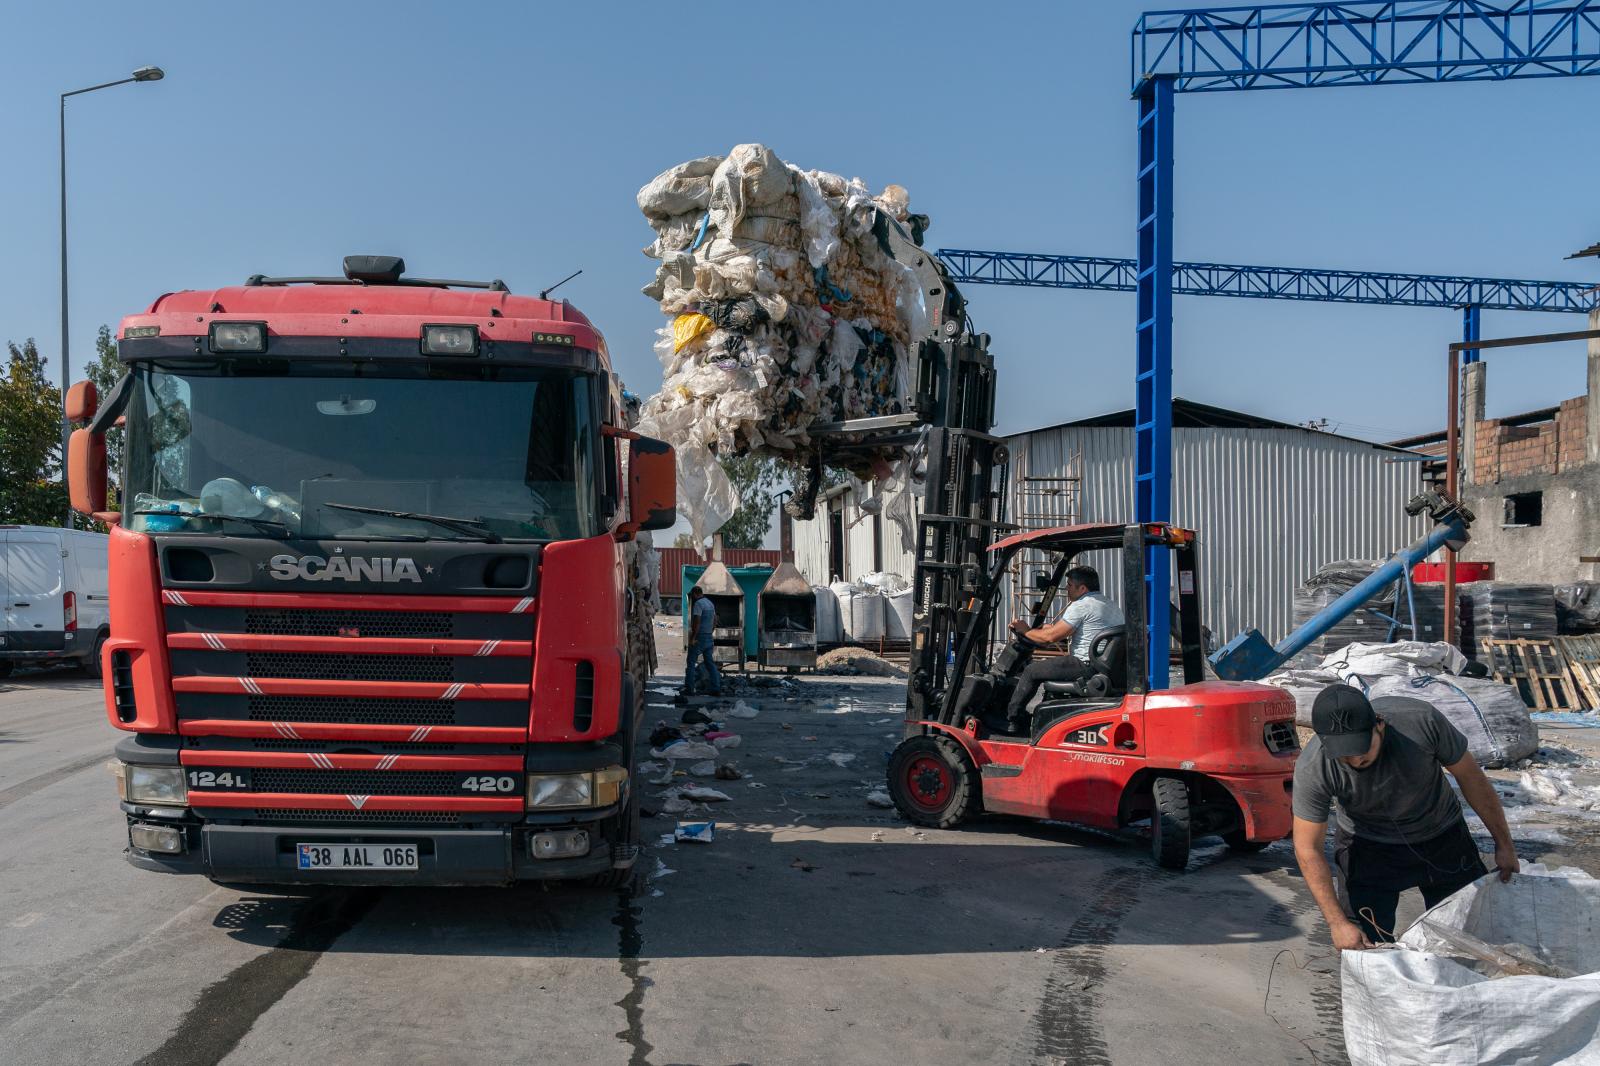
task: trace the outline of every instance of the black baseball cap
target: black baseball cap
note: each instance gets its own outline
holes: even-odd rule
[[[1333,684],[1324,689],[1314,700],[1312,711],[1312,726],[1320,741],[1324,751],[1335,757],[1346,757],[1363,755],[1370,749],[1376,716],[1370,703],[1363,693],[1345,684]]]

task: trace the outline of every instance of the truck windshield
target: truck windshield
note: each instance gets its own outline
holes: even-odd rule
[[[562,369],[226,359],[209,362],[138,364],[126,417],[127,435],[123,495],[131,530],[334,539],[492,539],[542,541],[591,537],[600,531],[595,455],[598,447],[597,391],[587,374]]]

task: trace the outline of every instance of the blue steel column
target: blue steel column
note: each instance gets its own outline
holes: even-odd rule
[[[1481,340],[1481,306],[1468,304],[1463,307],[1463,339],[1466,343]],[[1465,349],[1463,355],[1466,363],[1471,363],[1479,361],[1480,351],[1476,349]]]
[[[1172,436],[1172,317],[1173,255],[1172,251],[1173,129],[1174,82],[1170,76],[1145,79],[1138,89],[1138,216],[1136,274],[1137,309],[1137,347],[1135,445],[1136,449],[1135,486],[1136,520],[1141,523],[1171,521]],[[1151,692],[1168,687],[1170,637],[1170,551],[1164,548],[1147,549],[1145,598],[1148,640],[1148,681]],[[1129,588],[1124,595],[1139,594]]]

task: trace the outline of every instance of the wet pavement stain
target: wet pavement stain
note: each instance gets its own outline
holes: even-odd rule
[[[337,889],[314,896],[298,911],[286,936],[277,945],[205,988],[164,1045],[137,1061],[136,1066],[213,1066],[226,1057],[264,1014],[307,976],[321,955],[369,912],[382,893],[375,889]]]
[[[643,1001],[649,981],[641,971],[648,964],[640,959],[643,943],[641,928],[642,907],[634,903],[630,887],[623,887],[617,891],[617,911],[611,922],[618,927],[618,960],[622,973],[629,983],[629,990],[615,1005],[623,1010],[626,1026],[615,1034],[618,1039],[629,1045],[630,1051],[629,1066],[649,1066],[649,1055],[655,1048],[644,1038]]]

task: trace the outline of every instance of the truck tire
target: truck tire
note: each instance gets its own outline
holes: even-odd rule
[[[888,768],[888,791],[896,807],[905,818],[915,824],[937,828],[953,828],[981,811],[981,793],[978,773],[966,751],[949,738],[937,735],[923,735],[906,739],[893,751]]]
[[[1158,865],[1165,869],[1182,870],[1187,866],[1191,843],[1191,826],[1188,785],[1183,779],[1175,777],[1157,777],[1152,786],[1154,806],[1151,818],[1151,847],[1153,857]]]
[[[107,639],[107,635],[103,633],[98,635],[94,643],[91,655],[84,663],[84,670],[90,678],[99,678],[103,676],[102,659],[102,651]]]
[[[589,882],[595,888],[611,890],[627,889],[630,895],[636,894],[641,885],[643,849],[641,845],[640,796],[638,791],[630,788],[630,799],[625,817],[627,828],[625,842],[634,844],[639,849],[634,863],[627,868],[614,868],[593,876]]]

